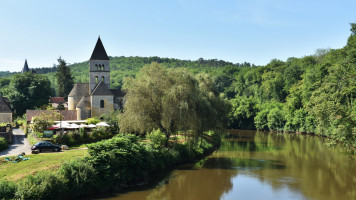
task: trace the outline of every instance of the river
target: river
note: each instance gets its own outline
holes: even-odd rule
[[[163,177],[153,185],[135,190],[97,198],[95,199],[116,200],[207,200],[263,199],[284,200],[288,199],[333,200],[349,200],[356,199],[356,156],[329,149],[324,138],[312,136],[292,134],[269,133],[252,131],[233,130],[225,135],[220,149],[208,157],[194,164],[180,166],[173,171],[162,173]]]

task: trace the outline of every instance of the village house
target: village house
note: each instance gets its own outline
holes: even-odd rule
[[[8,98],[6,97],[0,97],[0,123],[12,123],[12,112],[10,108],[10,103]]]

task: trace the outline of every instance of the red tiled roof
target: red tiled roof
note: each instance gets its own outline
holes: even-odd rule
[[[50,100],[51,103],[55,103],[59,104],[60,103],[64,103],[65,102],[64,97],[51,97]]]
[[[65,121],[70,121],[77,120],[77,111],[75,110],[61,110],[59,111],[55,111],[53,112],[58,112],[63,116],[62,120]],[[32,121],[32,118],[39,115],[43,113],[49,113],[54,111],[48,110],[27,110],[26,112],[27,120],[28,122]]]

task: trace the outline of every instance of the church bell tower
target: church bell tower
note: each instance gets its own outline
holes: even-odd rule
[[[89,61],[89,85],[90,93],[94,91],[92,90],[96,87],[98,83],[103,82],[110,90],[110,74],[109,57],[108,57],[104,47],[101,40],[99,35],[99,37]]]

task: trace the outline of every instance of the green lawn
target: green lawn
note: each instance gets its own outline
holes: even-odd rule
[[[26,155],[24,156],[31,159],[26,161],[22,161],[18,163],[13,163],[5,161],[5,157],[0,157],[0,179],[12,180],[16,181],[21,179],[30,174],[34,174],[39,171],[44,170],[54,170],[58,169],[61,164],[72,159],[79,158],[87,155],[87,149],[80,149],[76,150],[72,150],[56,153],[43,153],[32,155]]]

